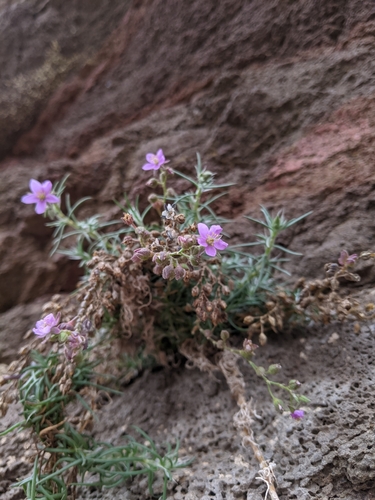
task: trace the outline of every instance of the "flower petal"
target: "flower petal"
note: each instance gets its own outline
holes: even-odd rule
[[[210,228],[210,230],[211,234],[218,235],[222,232],[222,227],[219,225],[212,225]]]
[[[159,163],[161,163],[161,164],[165,162],[165,157],[163,153],[162,149],[159,149],[157,152],[156,156],[158,159]]]
[[[294,419],[298,420],[303,418],[304,416],[304,411],[302,410],[296,410],[289,415]]]
[[[31,192],[35,194],[40,193],[41,190],[42,192],[42,187],[41,183],[35,180],[36,179],[31,179],[29,184]]]
[[[198,223],[197,227],[199,232],[200,236],[206,239],[209,235],[209,230],[206,224],[202,223]]]
[[[156,155],[152,154],[153,153],[149,153],[146,155],[146,159],[148,163],[154,163],[154,162]]]
[[[205,249],[205,253],[210,256],[212,257],[216,256],[217,251],[216,250],[213,246],[209,245],[207,245],[207,247]]]
[[[51,326],[55,326],[56,322],[56,319],[52,312],[51,313],[47,315],[43,320],[45,323]]]
[[[39,200],[38,198],[38,202],[36,204],[35,211],[37,214],[41,214],[45,212],[47,208],[47,202],[44,200]]]
[[[48,180],[42,183],[42,188],[44,192],[46,195],[51,193],[52,189],[52,182]]]
[[[349,256],[348,252],[346,250],[342,250],[339,257],[338,262],[341,266],[344,266],[346,263]]]
[[[47,194],[45,200],[46,202],[51,203],[59,203],[60,201],[59,197],[56,196],[52,194]]]
[[[40,337],[42,337],[46,336],[49,332],[44,332],[40,330],[39,330],[36,328],[34,328],[33,331],[34,334]]]
[[[29,193],[28,193],[21,198],[21,202],[28,204],[37,203],[39,200],[35,194]]]
[[[147,163],[143,165],[142,169],[146,171],[147,170],[157,170],[161,167],[158,165],[153,164],[149,163]]]
[[[216,240],[215,240],[213,244],[216,249],[219,250],[224,250],[228,245],[229,244],[220,239]]]
[[[358,258],[358,255],[357,254],[354,254],[350,255],[347,259],[347,264],[354,264]]]
[[[206,238],[202,237],[197,237],[197,243],[202,246],[205,247],[209,246],[208,245],[207,240],[206,242]]]

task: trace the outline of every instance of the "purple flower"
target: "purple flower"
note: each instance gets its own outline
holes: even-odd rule
[[[77,354],[81,351],[87,349],[88,345],[88,341],[87,334],[84,332],[80,333],[76,331],[73,331],[67,340],[65,344],[65,355],[68,361],[72,361]]]
[[[59,322],[60,318],[60,313],[56,317],[51,313],[41,320],[36,322],[35,328],[33,330],[34,334],[40,337],[44,337],[51,333],[58,334],[60,330],[57,326]]]
[[[298,420],[303,418],[304,416],[304,411],[302,410],[294,410],[290,415],[292,418]]]
[[[142,169],[145,170],[157,170],[164,164],[168,163],[168,160],[166,160],[164,155],[162,149],[159,149],[156,154],[148,153],[146,156],[147,163],[143,165]]]
[[[349,265],[353,265],[356,261],[358,257],[358,255],[356,254],[349,255],[347,251],[343,249],[338,260],[338,263],[342,266]]]
[[[36,205],[35,210],[37,214],[41,214],[45,212],[47,208],[47,203],[59,203],[60,199],[55,195],[51,194],[52,188],[52,183],[48,180],[41,183],[31,178],[29,185],[31,192],[25,195],[21,198],[21,201],[26,204],[30,204],[35,203]]]
[[[217,250],[223,250],[229,245],[222,241],[220,233],[221,233],[222,229],[220,225],[212,225],[209,229],[206,224],[200,223],[198,225],[199,238],[198,236],[197,240],[198,244],[205,247],[205,253],[212,257],[216,256]]]
[[[135,250],[131,259],[134,262],[140,262],[148,260],[149,258],[153,256],[152,252],[149,249],[145,248],[139,248]]]

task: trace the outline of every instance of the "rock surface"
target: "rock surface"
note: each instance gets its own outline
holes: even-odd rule
[[[253,226],[242,219],[242,214],[258,215],[260,203],[273,210],[283,208],[288,218],[313,210],[313,214],[284,235],[281,243],[305,255],[288,266],[295,276],[320,277],[324,263],[336,259],[343,247],[351,253],[374,248],[375,170],[372,166],[375,140],[375,7],[372,0],[309,0],[283,1],[195,0],[178,4],[173,0],[111,0],[87,0],[73,3],[59,0],[0,0],[0,294],[1,362],[8,362],[17,350],[29,316],[32,323],[42,302],[33,302],[48,294],[72,290],[80,274],[75,264],[60,256],[49,257],[51,232],[29,206],[20,204],[20,198],[28,189],[29,178],[58,180],[69,173],[68,188],[73,202],[83,196],[93,196],[84,213],[99,211],[110,219],[121,215],[111,199],[146,193],[146,174],[140,170],[145,154],[161,147],[176,168],[191,173],[197,152],[222,181],[238,182],[220,208],[223,214],[237,219],[230,229],[233,239],[252,238]],[[371,500],[374,480],[372,449],[372,407],[371,334],[364,332],[357,338],[340,329],[338,344],[327,347],[323,336],[332,332],[311,334],[311,353],[302,368],[287,360],[290,352],[299,360],[299,339],[278,339],[273,347],[277,361],[283,360],[291,377],[302,370],[314,402],[303,426],[275,416],[266,405],[259,428],[269,440],[263,444],[277,464],[282,499],[335,498]],[[203,375],[179,373],[174,380],[162,373],[136,382],[134,387],[153,384],[156,395],[171,394],[165,411],[172,434],[185,438],[184,427],[192,429],[192,454],[197,456],[193,478],[181,480],[170,498],[225,498],[261,499],[265,488],[255,481],[255,464],[240,449],[229,423],[235,409],[224,386],[202,403],[198,424],[188,408],[196,396],[194,388]],[[158,431],[150,418],[158,403],[145,407],[145,430]],[[375,277],[371,268],[365,268],[360,285],[369,291]],[[186,410],[173,410],[170,401],[178,400],[183,390],[187,395]],[[205,432],[207,415],[212,415],[205,452],[198,449]],[[139,401],[129,408],[130,422],[142,424],[136,411]],[[239,470],[250,461],[252,466],[248,475]],[[228,466],[240,455],[241,466]],[[265,392],[251,392],[260,402]],[[140,498],[138,486],[129,498]],[[3,500],[13,498],[4,488]],[[222,404],[223,415],[218,413],[215,404]],[[122,491],[117,498],[128,498]]]

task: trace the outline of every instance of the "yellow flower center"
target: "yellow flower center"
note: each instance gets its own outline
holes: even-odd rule
[[[206,241],[208,245],[212,246],[214,244],[215,240],[215,238],[211,236],[209,237],[207,237]]]
[[[44,201],[46,197],[45,193],[42,192],[38,194],[37,197],[42,201]]]

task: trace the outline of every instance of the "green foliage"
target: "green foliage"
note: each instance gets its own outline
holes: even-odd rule
[[[121,446],[114,446],[108,443],[97,442],[89,436],[79,431],[66,417],[66,406],[74,400],[80,404],[83,410],[92,413],[90,406],[81,393],[82,389],[90,386],[109,392],[121,394],[121,392],[94,382],[97,376],[94,370],[99,361],[89,362],[85,357],[77,365],[70,378],[64,377],[71,370],[71,366],[62,364],[57,353],[50,353],[46,356],[33,350],[31,364],[22,370],[19,385],[20,402],[23,408],[24,421],[7,430],[9,432],[17,427],[32,428],[38,440],[37,449],[32,475],[18,482],[14,486],[23,488],[28,499],[66,499],[72,488],[87,486],[101,488],[108,488],[117,486],[136,475],[144,475],[148,477],[149,491],[152,496],[155,475],[161,473],[163,480],[163,492],[162,499],[166,498],[167,484],[172,478],[173,470],[189,465],[190,460],[179,460],[178,455],[178,443],[172,448],[169,444],[159,449],[149,436],[140,429],[135,429],[147,444],[140,443],[133,437],[127,435],[125,444]],[[64,385],[64,380],[69,383],[69,390]],[[81,416],[80,423],[85,420]]]

